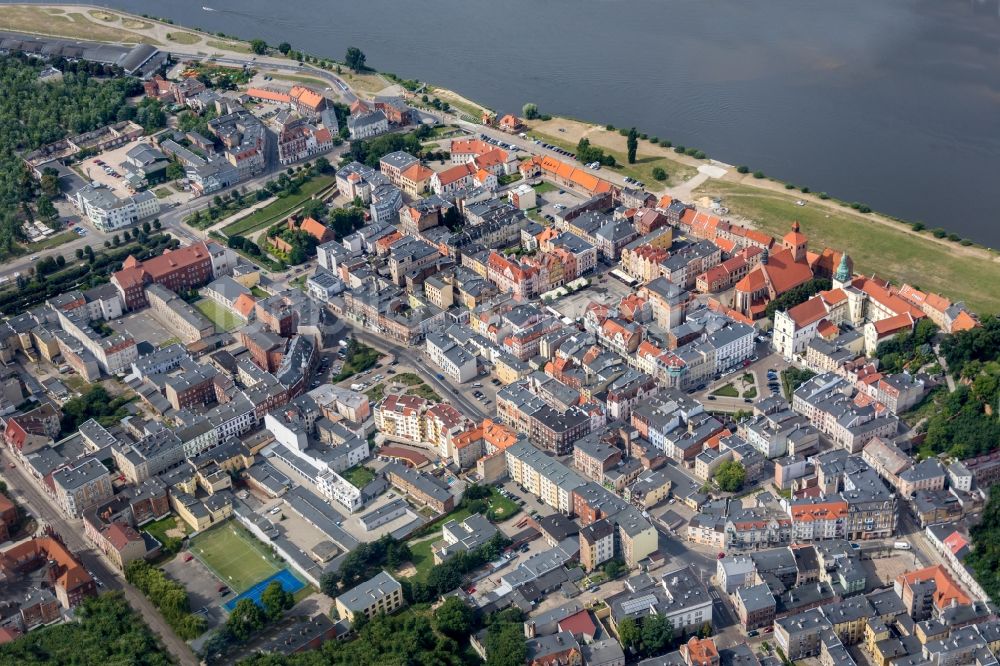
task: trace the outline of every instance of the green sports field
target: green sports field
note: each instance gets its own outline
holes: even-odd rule
[[[194,554],[221,580],[230,585],[231,589],[238,593],[242,592],[264,579],[284,568],[282,563],[260,542],[244,528],[233,521],[229,521],[225,524],[193,537],[189,550]]]

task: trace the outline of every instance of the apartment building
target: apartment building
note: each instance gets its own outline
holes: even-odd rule
[[[90,184],[77,191],[75,203],[80,212],[100,230],[107,233],[120,230],[159,213],[160,209],[159,198],[151,191],[143,191],[122,199],[104,185]]]
[[[110,474],[105,466],[96,458],[87,458],[54,471],[51,476],[57,502],[66,515],[72,518],[79,518],[85,510],[112,497],[113,493]]]
[[[213,277],[213,267],[212,256],[205,242],[199,242],[173,250],[168,250],[156,257],[141,261],[132,256],[126,258],[122,269],[112,275],[111,281],[118,289],[121,294],[124,305],[127,310],[135,310],[147,305],[145,286],[151,283],[159,284],[174,292],[185,292],[208,283]]]
[[[362,615],[369,619],[379,614],[391,614],[403,605],[402,587],[388,572],[382,571],[372,578],[347,591],[336,598],[335,604],[339,617],[353,622],[357,615]]]

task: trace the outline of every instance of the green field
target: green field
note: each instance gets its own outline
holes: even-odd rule
[[[243,325],[242,320],[218,302],[206,298],[198,301],[194,304],[197,309],[215,324],[216,328],[220,331],[231,331]]]
[[[909,226],[900,224],[898,228],[876,222],[869,217],[833,202],[825,204],[810,201],[804,206],[796,206],[797,196],[724,181],[710,180],[695,190],[695,196],[721,197],[723,204],[734,214],[750,219],[762,230],[779,238],[787,233],[793,220],[797,220],[808,238],[810,251],[820,252],[826,247],[846,251],[853,260],[855,272],[868,275],[875,273],[898,284],[907,283],[942,294],[955,301],[963,301],[976,312],[983,314],[1000,312],[1000,263],[995,256],[988,260],[980,249],[962,247],[952,243],[941,244],[927,234],[918,235],[908,232]]]
[[[222,231],[226,236],[243,235],[257,231],[286,216],[312,196],[330,186],[336,178],[331,175],[316,176],[302,186],[298,194],[284,197],[224,227]]]
[[[194,554],[216,575],[236,592],[240,593],[282,569],[285,566],[245,529],[234,522],[230,522],[202,533],[192,538],[189,550]]]
[[[739,391],[730,383],[721,387],[712,393],[713,396],[728,397],[739,397]]]

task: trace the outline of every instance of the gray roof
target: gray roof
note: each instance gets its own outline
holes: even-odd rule
[[[337,601],[353,612],[359,612],[369,607],[375,602],[397,591],[401,591],[401,585],[388,572],[382,571],[375,576],[337,597]]]

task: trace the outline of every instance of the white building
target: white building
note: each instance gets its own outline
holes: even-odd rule
[[[160,210],[159,200],[153,192],[145,191],[126,198],[119,198],[109,189],[98,184],[91,184],[77,191],[76,205],[82,214],[86,217],[99,229],[106,233],[127,227],[147,217],[158,214]]]
[[[477,373],[477,361],[475,355],[459,345],[451,339],[443,335],[435,333],[428,333],[426,337],[426,349],[433,363],[439,367],[445,376],[459,383],[464,383],[476,377]]]

